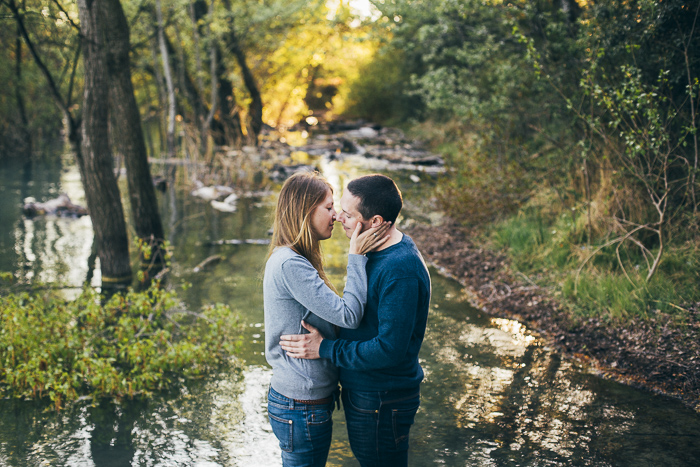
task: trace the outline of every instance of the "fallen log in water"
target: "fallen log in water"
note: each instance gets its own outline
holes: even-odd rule
[[[216,263],[222,260],[224,256],[218,255],[213,255],[200,262],[193,270],[194,273],[199,272],[208,266]]]
[[[221,240],[210,242],[209,245],[241,245],[245,244],[264,245],[270,245],[270,239],[229,239],[227,240]]]

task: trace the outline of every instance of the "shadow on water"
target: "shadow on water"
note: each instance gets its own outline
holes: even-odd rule
[[[411,465],[484,466],[602,465],[617,466],[692,466],[700,459],[700,416],[673,400],[601,379],[583,367],[558,355],[536,334],[512,320],[493,318],[469,306],[469,297],[459,284],[432,271],[433,292],[428,331],[420,357],[427,376],[422,388],[422,403],[412,434]],[[0,400],[0,465],[17,466],[51,465],[82,466],[153,465],[280,466],[278,446],[267,420],[265,400],[270,371],[265,362],[261,278],[267,247],[253,244],[216,244],[222,240],[266,238],[275,196],[240,199],[235,213],[218,212],[206,201],[192,197],[186,189],[172,184],[160,196],[160,209],[174,253],[171,284],[192,283],[181,295],[192,310],[219,301],[237,310],[244,325],[240,352],[228,369],[204,379],[183,384],[177,391],[138,401],[82,401],[56,414],[44,404],[28,401]],[[0,204],[0,224],[10,227],[0,232],[0,270],[14,271],[19,281],[41,280],[79,286],[84,280],[92,237],[88,220],[49,218],[26,220],[18,213],[23,198],[29,196],[42,200],[67,190],[74,202],[82,202],[71,167],[36,166],[22,178],[13,170],[0,167],[0,182],[6,202]],[[421,173],[418,183],[409,171],[392,172],[406,198],[406,220],[429,220],[434,209],[426,204],[426,193],[436,182],[434,177]],[[341,286],[345,275],[347,241],[339,228],[323,248],[330,280]],[[376,168],[351,158],[343,162],[317,161],[340,198],[340,188],[349,179]],[[334,439],[328,466],[354,466],[341,411],[334,414]],[[196,273],[193,268],[210,255],[220,255],[222,260]]]

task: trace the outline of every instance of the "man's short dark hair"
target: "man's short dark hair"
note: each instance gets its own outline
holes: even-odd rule
[[[400,191],[393,180],[385,175],[377,174],[373,174],[354,179],[348,184],[347,189],[351,194],[359,199],[358,210],[363,219],[367,220],[376,215],[380,216],[386,221],[395,223],[398,216],[402,208],[402,196]]]

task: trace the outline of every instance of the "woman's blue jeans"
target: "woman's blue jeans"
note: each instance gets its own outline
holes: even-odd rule
[[[325,466],[331,442],[332,432],[332,413],[334,409],[334,402],[322,405],[313,405],[301,404],[280,394],[270,387],[268,394],[268,413],[272,429],[278,439],[282,453],[283,467],[320,466]]]
[[[377,392],[368,392],[343,389],[342,396],[348,434],[352,452],[363,467],[407,467],[409,440],[409,432],[420,404],[420,392],[418,387],[412,389]]]

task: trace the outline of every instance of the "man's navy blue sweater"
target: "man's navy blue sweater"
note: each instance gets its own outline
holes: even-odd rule
[[[400,242],[383,250],[367,254],[368,297],[364,317],[357,329],[341,328],[339,338],[335,340],[323,339],[319,350],[321,358],[327,358],[340,368],[340,382],[344,388],[365,391],[383,391],[418,387],[424,375],[418,360],[418,355],[425,333],[430,297],[430,278],[423,259],[411,238],[404,234]]]

